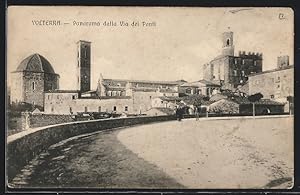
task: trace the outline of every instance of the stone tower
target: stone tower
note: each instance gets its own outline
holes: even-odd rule
[[[222,54],[225,56],[234,56],[234,52],[233,37],[233,32],[229,31],[231,32],[224,32],[222,35],[222,40],[223,44],[222,49],[223,47]]]
[[[55,73],[53,68],[49,61],[44,57],[36,53],[29,56],[23,60],[21,62],[15,71],[11,75],[12,84],[11,89],[11,94],[10,103],[16,103],[25,102],[30,104],[39,106],[44,107],[44,92],[51,90],[59,89],[59,75]]]
[[[78,65],[77,63],[78,68],[77,75],[77,89],[81,92],[83,92],[90,91],[91,85],[91,42],[81,40],[77,42],[77,47],[78,51],[77,53],[77,57]]]

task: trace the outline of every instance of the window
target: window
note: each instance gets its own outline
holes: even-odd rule
[[[36,90],[35,89],[36,85],[35,87],[35,82],[32,82],[32,90]]]
[[[226,46],[229,46],[230,44],[230,39],[227,39]]]
[[[35,102],[33,100],[32,104],[35,105]]]
[[[245,60],[243,58],[242,62],[243,66],[245,64]]]
[[[270,95],[270,98],[273,99],[274,97],[274,95]]]
[[[117,107],[115,105],[113,108],[113,111],[117,111]]]
[[[69,110],[71,114],[73,114],[72,107],[70,107]]]
[[[254,66],[258,65],[257,64],[256,60],[255,62],[254,60]]]
[[[51,107],[51,112],[54,112],[54,106]]]
[[[191,94],[191,90],[192,89],[188,88],[186,89],[186,93]]]
[[[150,99],[152,99],[152,96],[149,96]]]
[[[128,106],[125,106],[125,111],[128,111]]]
[[[101,112],[101,106],[98,107],[98,112]]]
[[[86,112],[88,112],[88,107],[85,107],[84,110]]]
[[[237,70],[233,70],[234,76],[237,76]]]
[[[280,85],[277,85],[277,88],[280,88]]]
[[[72,99],[76,99],[76,96],[74,95],[72,95]]]
[[[48,95],[48,100],[50,100],[50,95]]]
[[[245,77],[245,72],[243,71],[241,71],[243,77],[244,75]]]
[[[234,62],[236,65],[237,63],[237,59],[235,57]]]

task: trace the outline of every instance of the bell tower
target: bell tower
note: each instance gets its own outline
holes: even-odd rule
[[[81,40],[77,42],[77,66],[78,70],[77,75],[77,89],[81,92],[83,92],[90,91],[91,85],[91,42]]]
[[[229,31],[230,32],[224,32],[222,35],[222,40],[223,44],[222,49],[223,47],[222,54],[225,56],[234,56],[234,52],[233,37],[233,32]]]

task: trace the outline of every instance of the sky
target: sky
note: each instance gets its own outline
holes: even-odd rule
[[[91,58],[92,88],[95,88],[101,72],[104,78],[122,79],[153,80],[166,81],[183,79],[189,81],[199,80],[203,77],[202,66],[221,53],[222,47],[221,34],[226,31],[234,32],[233,39],[236,56],[239,50],[263,53],[263,70],[276,69],[277,56],[290,55],[290,64],[293,64],[294,40],[294,15],[292,9],[288,8],[226,8],[174,7],[70,7],[47,6],[49,7],[12,6],[8,8],[7,31],[7,81],[10,86],[10,72],[14,71],[22,60],[33,53],[38,53],[45,57],[52,65],[56,73],[60,75],[60,89],[76,89],[77,48],[76,41],[81,40],[91,41]],[[69,23],[58,26],[34,25],[32,21],[39,20],[59,20],[63,23]],[[99,22],[100,26],[77,26],[78,22]],[[117,23],[117,26],[103,26],[104,21]],[[121,21],[128,22],[129,26],[120,26]],[[139,26],[131,26],[131,22],[139,22]],[[143,22],[153,25],[143,26]]]

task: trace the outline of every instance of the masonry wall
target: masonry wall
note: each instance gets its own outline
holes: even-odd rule
[[[294,69],[293,67],[291,68],[281,70],[273,71],[272,71],[250,76],[249,79],[249,95],[254,94],[259,92],[263,94],[264,98],[274,99],[280,101],[280,100],[285,101],[287,96],[294,96]]]
[[[266,110],[269,109],[271,113],[272,114],[276,114],[285,112],[284,111],[284,105],[260,105],[256,104],[255,107],[255,113],[258,114],[266,114]],[[253,113],[253,105],[251,104],[247,105],[240,105],[239,111],[240,109],[240,114],[246,114]]]
[[[30,115],[29,119],[30,123],[30,128],[40,127],[45,126],[56,124],[71,122],[75,121],[74,120],[71,115],[51,115],[39,114],[37,115]]]
[[[24,72],[23,75],[23,86],[24,92],[23,90],[24,96],[24,101],[31,104],[38,105],[43,107],[44,105],[44,73]],[[34,89],[33,86],[33,82],[34,84]]]
[[[8,182],[10,182],[15,176],[32,158],[48,148],[52,145],[68,138],[79,135],[87,133],[120,127],[130,126],[140,124],[144,124],[154,122],[166,121],[171,120],[175,120],[175,116],[156,116],[152,117],[139,117],[111,119],[105,119],[89,121],[73,122],[72,123],[55,125],[31,130],[28,130],[26,134],[23,132],[7,137],[7,156],[7,170]]]
[[[133,113],[133,102],[132,98],[128,97],[112,97],[108,99],[101,99],[83,98],[79,98],[78,93],[45,93],[45,114],[50,114],[67,115],[76,114],[79,112],[111,112],[122,113],[124,112],[129,113]],[[113,110],[115,106],[116,110]],[[124,108],[127,107],[127,109]]]

